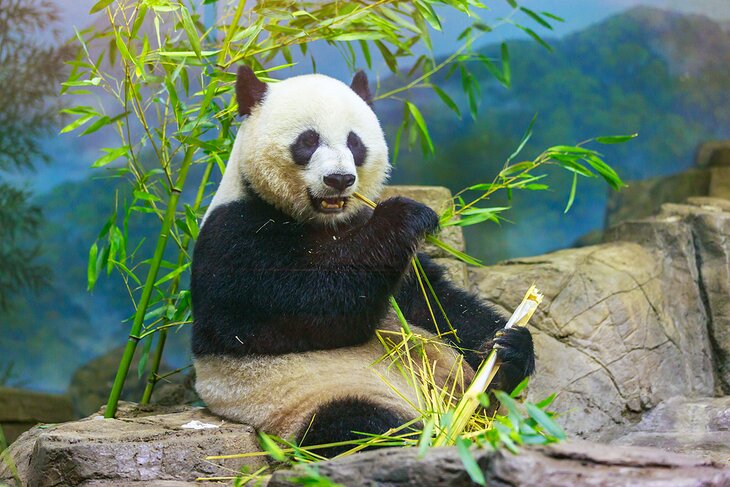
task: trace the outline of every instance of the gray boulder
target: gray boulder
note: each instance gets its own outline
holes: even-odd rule
[[[630,428],[626,434],[615,439],[611,443],[621,445],[652,446],[669,451],[700,456],[725,464],[730,464],[730,396],[716,398],[702,398],[696,399],[680,397],[671,398],[644,415],[638,424]]]
[[[83,420],[34,428],[24,434],[10,446],[8,453],[23,485],[38,487],[82,485],[102,485],[106,481],[110,481],[109,485],[125,485],[136,482],[143,485],[161,481],[193,481],[199,477],[234,476],[244,467],[254,468],[266,463],[262,457],[216,461],[205,460],[207,456],[259,451],[256,433],[250,426],[224,421],[203,409],[184,406],[174,408],[152,407],[138,407],[129,403],[121,403],[117,419],[105,419],[97,414]],[[13,484],[13,473],[6,462],[0,464],[0,483]]]
[[[470,274],[473,291],[509,310],[514,310],[531,284],[535,282],[546,297],[531,323],[537,356],[537,372],[530,385],[529,400],[540,399],[555,391],[559,393],[553,408],[563,414],[558,418],[568,433],[597,440],[614,428],[620,428],[638,419],[640,413],[673,396],[689,394],[710,395],[714,389],[710,343],[700,294],[688,269],[668,275],[677,265],[667,258],[663,260],[638,244],[614,243],[557,252],[543,256],[509,261],[499,265],[472,270]]]
[[[606,239],[638,242],[658,258],[670,259],[671,265],[666,277],[689,273],[694,281],[694,288],[699,294],[714,353],[714,368],[718,378],[717,393],[730,393],[730,200],[711,198],[690,198],[686,204],[666,204],[662,206],[660,214],[650,218],[626,222],[608,231]],[[679,298],[673,310],[678,319],[695,311],[695,304]],[[668,294],[676,299],[681,296]]]
[[[585,485],[612,487],[627,486],[677,487],[690,486],[730,486],[730,470],[725,470],[705,460],[645,448],[606,446],[583,442],[569,442],[547,447],[523,448],[518,456],[505,451],[472,450],[473,455],[489,487],[527,486],[558,487]],[[415,487],[457,487],[474,485],[469,476],[455,448],[435,448],[427,451],[423,457],[419,457],[417,449],[389,449],[364,453],[341,459],[322,463],[317,466],[317,474],[346,486]],[[304,468],[297,468],[291,471],[282,471],[274,474],[267,487],[287,487],[303,484],[292,481],[308,474]]]
[[[683,204],[664,204],[657,216],[622,223],[607,232],[605,244],[561,251],[542,256],[508,261],[498,265],[469,271],[473,290],[508,310],[513,310],[533,282],[545,293],[545,300],[532,321],[538,359],[538,371],[530,386],[529,399],[539,399],[552,392],[559,392],[553,407],[563,413],[558,419],[569,433],[593,439],[611,439],[621,437],[642,419],[642,414],[674,397],[708,397],[730,393],[730,200],[695,196]],[[687,446],[686,451],[711,452],[718,441],[706,436],[693,438],[694,446]],[[669,446],[668,441],[657,440],[657,446]],[[703,437],[708,440],[704,447],[699,443]],[[644,434],[645,444],[652,444]]]

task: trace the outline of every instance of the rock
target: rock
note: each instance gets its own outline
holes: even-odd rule
[[[720,198],[730,200],[730,167],[718,167],[710,169],[710,185],[707,197]]]
[[[692,169],[680,174],[628,182],[628,187],[623,189],[619,192],[609,192],[606,211],[606,229],[628,220],[647,217],[657,213],[662,204],[669,202],[680,203],[693,196],[708,196],[711,176],[710,171],[705,169]]]
[[[15,389],[0,387],[0,426],[7,442],[11,443],[22,433],[39,423],[52,423],[68,421],[74,418],[70,400],[64,396],[47,394]]]
[[[639,423],[629,429],[627,433],[612,441],[613,444],[624,445],[650,446],[679,453],[692,454],[730,465],[730,396],[716,398],[702,398],[696,399],[680,397],[671,398],[644,415]]]
[[[606,229],[628,220],[647,217],[654,215],[659,211],[662,204],[667,203],[681,203],[691,197],[708,197],[730,199],[730,164],[707,163],[708,167],[693,169],[674,175],[629,182],[628,187],[619,192],[610,192],[608,198],[606,216]],[[730,142],[725,142],[722,150],[727,152]],[[725,162],[727,156],[723,155],[721,160]]]
[[[452,196],[450,190],[444,187],[430,186],[401,186],[393,185],[385,188],[380,199],[383,200],[395,196],[404,196],[426,204],[440,214],[447,208]],[[465,251],[465,245],[462,227],[456,226],[450,226],[443,229],[438,236],[439,239],[448,245],[461,251]],[[432,244],[426,243],[420,249],[431,257],[442,257],[453,258],[452,255]]]
[[[104,419],[100,416],[93,416],[82,420],[41,428],[37,427],[25,433],[10,447],[9,452],[23,484],[36,487],[70,485],[104,485],[97,482],[110,482],[105,485],[145,485],[152,481],[180,481],[191,482],[200,477],[235,475],[243,466],[257,467],[266,463],[262,457],[216,461],[206,460],[206,456],[259,451],[257,437],[253,429],[248,426],[224,421],[204,409],[187,406],[171,407],[137,407],[128,403],[121,403],[117,419]],[[12,482],[12,475],[5,464],[0,464],[0,482]],[[194,429],[201,424],[213,426],[209,428]],[[180,485],[174,483],[162,484],[155,485]]]
[[[656,256],[664,255],[683,268],[687,267],[695,280],[707,320],[713,346],[715,365],[718,375],[718,392],[730,393],[730,201],[710,198],[695,198],[682,205],[664,204],[660,214],[651,218],[625,223],[607,232],[607,239],[637,242],[647,248],[653,249]],[[681,305],[674,308],[677,316],[682,316],[683,309],[689,304],[680,300]],[[677,299],[682,296],[669,294]],[[676,266],[672,270],[676,273]]]
[[[726,140],[720,141],[709,141],[704,143],[699,146],[695,159],[695,164],[699,167],[730,167],[730,141]]]
[[[599,440],[615,428],[620,430],[638,419],[638,414],[676,395],[711,395],[714,390],[710,341],[693,258],[682,260],[681,251],[656,252],[635,243],[617,242],[596,246],[561,251],[537,257],[508,261],[499,265],[470,270],[471,287],[483,297],[509,310],[514,310],[531,284],[535,282],[546,297],[531,321],[537,357],[537,371],[530,384],[528,400],[541,399],[554,392],[559,394],[552,408],[562,414],[558,419],[568,433]],[[684,239],[671,242],[690,252],[693,248],[690,235],[684,232]]]
[[[730,486],[730,472],[708,461],[652,449],[633,447],[606,446],[583,442],[570,442],[546,447],[523,448],[518,456],[502,450],[471,450],[490,487],[525,485],[548,487],[583,485],[675,487],[690,486]],[[384,449],[317,464],[317,472],[331,481],[350,486],[406,487],[467,486],[473,485],[455,448],[436,448],[427,450],[423,458],[419,458],[417,449]],[[267,487],[280,487],[300,485],[290,480],[307,474],[303,467],[288,471],[278,471],[273,476]]]
[[[189,373],[182,373],[176,377],[174,381],[161,380],[156,385],[151,400],[152,404],[164,406],[185,405],[193,405],[199,402],[200,399],[196,392],[194,387],[195,377],[195,370],[191,368]]]
[[[150,485],[150,481],[134,481],[98,480],[81,483],[79,487],[145,487]],[[221,484],[217,482],[179,481],[157,480],[153,483],[155,487],[187,487],[221,485]]]

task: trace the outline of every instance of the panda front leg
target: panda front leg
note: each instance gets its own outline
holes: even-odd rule
[[[445,275],[445,271],[424,254],[419,254],[419,259],[428,279],[456,332],[457,340],[451,333],[444,336],[451,343],[460,349],[467,362],[475,371],[484,358],[496,347],[498,359],[502,364],[493,382],[492,388],[507,391],[511,391],[525,378],[535,371],[535,358],[532,337],[528,329],[519,326],[504,331],[507,319],[493,307],[475,295],[454,285]],[[434,323],[422,292],[412,272],[404,282],[396,297],[407,319],[433,333],[449,331],[449,325],[434,304],[436,323]]]

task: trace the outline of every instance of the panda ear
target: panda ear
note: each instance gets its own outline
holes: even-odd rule
[[[353,91],[357,94],[371,107],[373,102],[372,98],[367,77],[364,71],[358,70],[355,75],[350,86]]]
[[[252,108],[262,101],[267,91],[267,84],[259,80],[252,69],[245,65],[243,65],[238,69],[235,89],[239,115],[250,115]]]

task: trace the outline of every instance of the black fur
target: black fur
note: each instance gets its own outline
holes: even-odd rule
[[[236,97],[238,105],[238,112],[240,116],[250,115],[253,107],[261,102],[265,96],[267,91],[267,85],[258,79],[252,69],[245,65],[241,65],[238,70],[236,81]]]
[[[370,106],[373,104],[372,95],[370,91],[367,75],[361,70],[356,72],[351,84],[351,89],[357,94]]]
[[[307,165],[319,146],[320,140],[319,134],[314,129],[309,129],[299,134],[299,135],[289,148],[294,162],[299,165]]]
[[[356,345],[368,340],[388,310],[388,295],[395,293],[417,245],[424,235],[437,229],[438,218],[430,208],[406,198],[392,198],[380,204],[373,212],[364,209],[351,224],[336,230],[298,223],[255,196],[245,201],[230,203],[214,210],[203,226],[194,250],[191,286],[195,319],[193,330],[193,353],[198,354],[279,354]]]
[[[312,446],[366,438],[361,433],[382,434],[393,428],[398,428],[410,419],[401,417],[389,410],[364,398],[352,397],[329,402],[318,409],[311,424],[307,429],[301,446]],[[311,450],[316,453],[331,458],[354,447],[354,445],[350,445]]]
[[[349,149],[353,155],[355,166],[361,166],[364,164],[367,154],[367,149],[359,136],[353,132],[349,132],[347,140],[347,145]]]
[[[335,348],[362,344],[370,338],[389,308],[388,296],[394,293],[408,321],[432,331],[436,330],[414,276],[409,274],[410,260],[423,236],[438,229],[438,217],[429,207],[406,198],[396,197],[380,203],[374,211],[362,210],[351,223],[334,229],[296,222],[253,194],[246,200],[227,204],[214,210],[203,227],[194,250],[191,287],[195,320],[193,331],[193,351],[195,355],[216,354],[240,355],[249,354],[273,355]],[[495,339],[495,334],[505,325],[504,318],[475,296],[456,287],[445,278],[443,270],[422,254],[420,260],[460,340],[458,344],[469,364],[475,367],[496,342],[500,347],[498,356],[504,363],[496,380],[503,389],[510,390],[535,369],[531,335],[525,329],[514,329]],[[447,332],[448,326],[435,305],[439,330]]]

